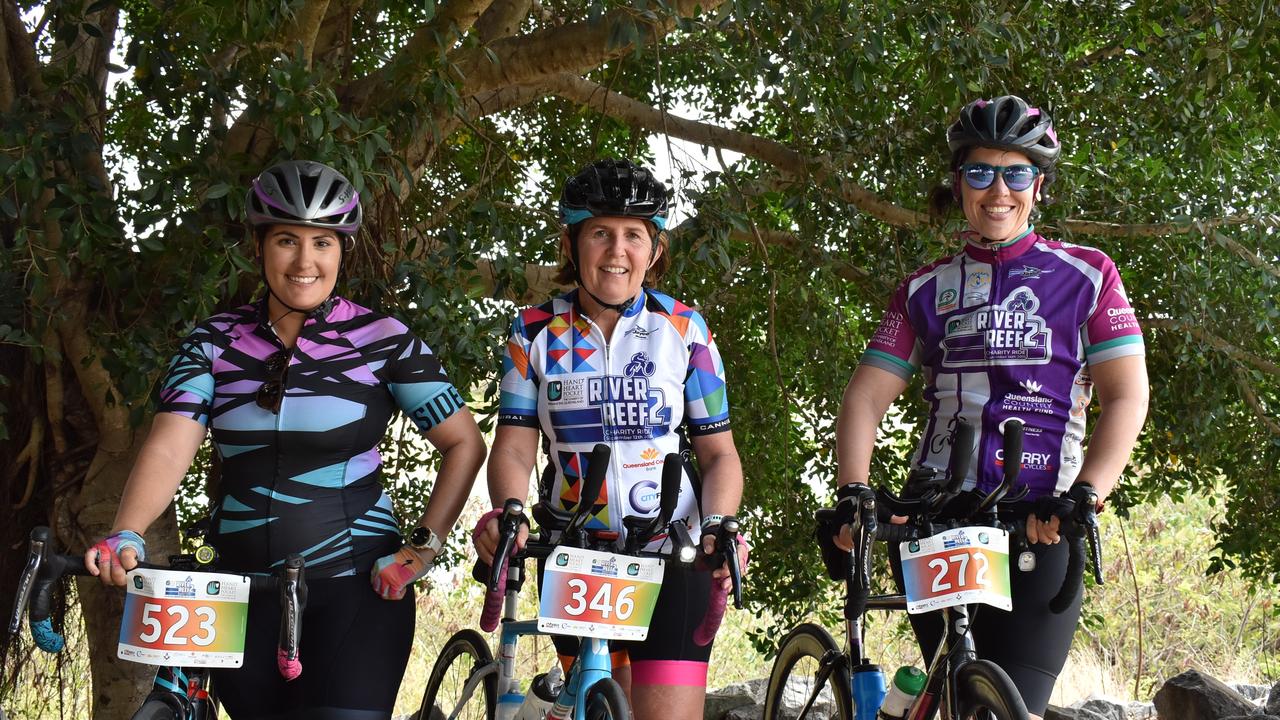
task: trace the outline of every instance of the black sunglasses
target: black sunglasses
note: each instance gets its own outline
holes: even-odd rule
[[[257,406],[278,415],[284,395],[285,382],[288,373],[290,353],[284,350],[280,350],[268,357],[264,363],[265,368],[272,377],[263,383],[259,388],[256,395],[256,402]]]
[[[1013,191],[1022,191],[1028,189],[1034,182],[1040,171],[1038,167],[1027,164],[1018,164],[1007,166],[995,166],[984,163],[967,163],[960,166],[960,171],[967,185],[976,190],[982,190],[991,186],[994,182],[997,174],[1001,175],[1006,186]]]

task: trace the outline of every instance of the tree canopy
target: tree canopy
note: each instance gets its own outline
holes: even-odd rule
[[[651,161],[650,137],[680,139],[701,148],[691,154],[659,142],[683,198],[665,290],[702,310],[725,356],[736,438],[748,473],[745,507],[757,548],[749,597],[776,609],[807,610],[821,585],[810,516],[834,486],[834,422],[842,389],[895,284],[913,268],[956,247],[957,220],[929,218],[924,195],[946,176],[945,128],[965,101],[1014,92],[1051,111],[1064,145],[1059,177],[1034,222],[1043,234],[1103,248],[1117,262],[1145,330],[1153,396],[1151,416],[1116,504],[1127,507],[1162,494],[1191,498],[1223,480],[1230,490],[1218,534],[1218,562],[1272,580],[1280,569],[1272,538],[1280,534],[1280,340],[1277,160],[1280,22],[1274,2],[1071,0],[1053,3],[792,0],[447,0],[412,4],[382,0],[0,0],[0,274],[0,398],[6,547],[17,547],[34,524],[53,524],[65,546],[79,548],[107,531],[129,466],[149,423],[152,390],[178,341],[202,318],[255,296],[260,281],[251,243],[242,243],[243,196],[251,177],[274,160],[305,157],[333,164],[361,187],[368,219],[344,287],[349,297],[401,316],[434,348],[478,408],[496,405],[496,356],[514,306],[548,297],[558,231],[553,202],[563,178],[600,155]],[[923,410],[915,385],[899,404],[903,423],[887,424],[872,476],[894,483]],[[137,676],[93,653],[98,716],[115,718],[140,691]],[[116,596],[82,584],[88,631],[100,648],[113,645]],[[171,516],[148,535],[162,549],[176,537]],[[9,594],[19,557],[7,553],[0,569]]]

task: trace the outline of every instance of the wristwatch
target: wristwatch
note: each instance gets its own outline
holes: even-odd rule
[[[408,544],[416,550],[430,550],[438,556],[443,546],[443,540],[430,528],[423,526],[418,526],[410,533]]]

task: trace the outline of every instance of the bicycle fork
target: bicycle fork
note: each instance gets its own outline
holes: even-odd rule
[[[945,630],[928,670],[926,686],[907,713],[907,720],[928,720],[941,706],[944,720],[952,720],[958,716],[959,709],[957,704],[956,677],[960,667],[976,659],[976,651],[969,630],[969,615],[967,606],[961,606],[941,609]]]

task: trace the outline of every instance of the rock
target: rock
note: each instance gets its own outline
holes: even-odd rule
[[[1278,683],[1271,688],[1265,703],[1265,711],[1268,715],[1275,716],[1280,716],[1280,683]]]
[[[1254,715],[1258,713],[1258,708],[1244,696],[1219,680],[1196,670],[1189,670],[1168,680],[1155,695],[1154,702],[1160,720],[1222,720],[1229,717]]]
[[[761,678],[733,684],[708,692],[704,709],[704,720],[718,720],[727,719],[727,715],[734,709],[746,706],[762,706],[767,686],[767,679]]]
[[[1268,695],[1269,687],[1264,685],[1254,685],[1239,683],[1227,683],[1229,687],[1235,690],[1248,699],[1256,704],[1260,704],[1259,701],[1264,700]]]
[[[1069,707],[1064,707],[1049,705],[1044,716],[1044,720],[1128,720],[1123,708],[1108,701],[1096,698],[1091,698],[1083,702],[1076,703]]]
[[[1126,706],[1106,698],[1091,696],[1083,702],[1075,705],[1081,711],[1089,714],[1084,717],[1093,718],[1098,718],[1102,720],[1130,720]]]
[[[731,710],[724,716],[724,720],[761,720],[763,716],[763,705],[744,705]]]

